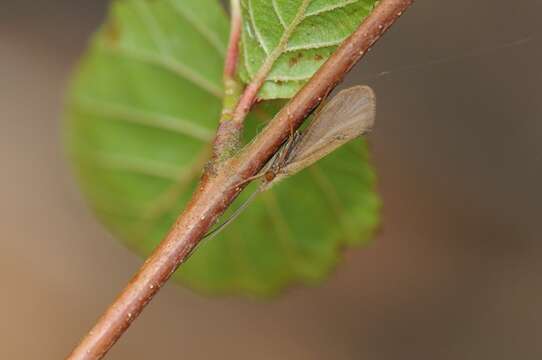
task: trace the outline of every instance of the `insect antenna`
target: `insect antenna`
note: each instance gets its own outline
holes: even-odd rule
[[[202,239],[208,240],[214,237],[220,233],[227,226],[237,218],[248,206],[261,191],[261,189],[257,187],[249,196],[222,224],[220,224],[214,229],[205,234]]]

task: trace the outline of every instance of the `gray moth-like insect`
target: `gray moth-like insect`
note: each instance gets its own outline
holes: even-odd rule
[[[281,148],[262,170],[263,175],[257,175],[256,177],[263,176],[265,180],[262,184],[262,190],[267,189],[279,181],[308,167],[348,142],[371,131],[375,121],[376,109],[376,102],[373,90],[367,86],[355,86],[341,91],[320,110],[305,130],[296,132]]]
[[[341,91],[322,107],[315,115],[312,121],[304,130],[295,132],[281,147],[258,174],[246,180],[242,184],[259,178],[263,178],[261,185],[249,197],[225,222],[207,234],[206,238],[214,236],[237,217],[259,193],[265,191],[278,182],[308,167],[348,142],[371,131],[375,121],[376,111],[376,99],[373,90],[367,86],[355,86]]]

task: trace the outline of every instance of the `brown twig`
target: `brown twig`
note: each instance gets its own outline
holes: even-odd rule
[[[325,97],[353,66],[415,0],[381,0],[378,6],[356,31],[345,41],[312,78],[302,90],[282,109],[262,132],[237,156],[228,159],[216,175],[204,174],[200,184],[193,197],[164,240],[147,260],[139,271],[68,358],[69,360],[100,359],[111,347],[125,331],[176,269],[188,258],[191,252],[211,226],[239,194],[242,188],[238,185],[258,172],[278,148],[292,130],[299,126],[310,111]]]

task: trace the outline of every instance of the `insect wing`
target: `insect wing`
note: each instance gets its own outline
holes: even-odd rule
[[[340,92],[327,104],[323,108],[303,133],[284,169],[285,175],[291,175],[311,165],[351,140],[370,131],[375,121],[376,105],[375,94],[369,86],[356,86]]]

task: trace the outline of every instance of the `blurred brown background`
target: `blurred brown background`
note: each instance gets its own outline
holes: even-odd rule
[[[540,242],[542,185],[542,72],[541,1],[510,2],[489,0],[419,1],[363,62],[348,76],[347,83],[370,83],[379,96],[378,127],[372,136],[373,156],[380,175],[380,188],[384,201],[383,230],[371,248],[351,250],[328,282],[317,288],[296,288],[269,304],[235,299],[207,299],[173,284],[166,287],[108,356],[112,359],[444,359],[540,359],[542,355],[542,246]],[[71,69],[84,49],[86,40],[103,18],[107,1],[76,0],[38,1],[2,1],[0,9],[0,228],[3,234],[0,243],[0,359],[62,359],[140,265],[142,261],[111,238],[86,209],[67,169],[59,135],[63,92]]]

